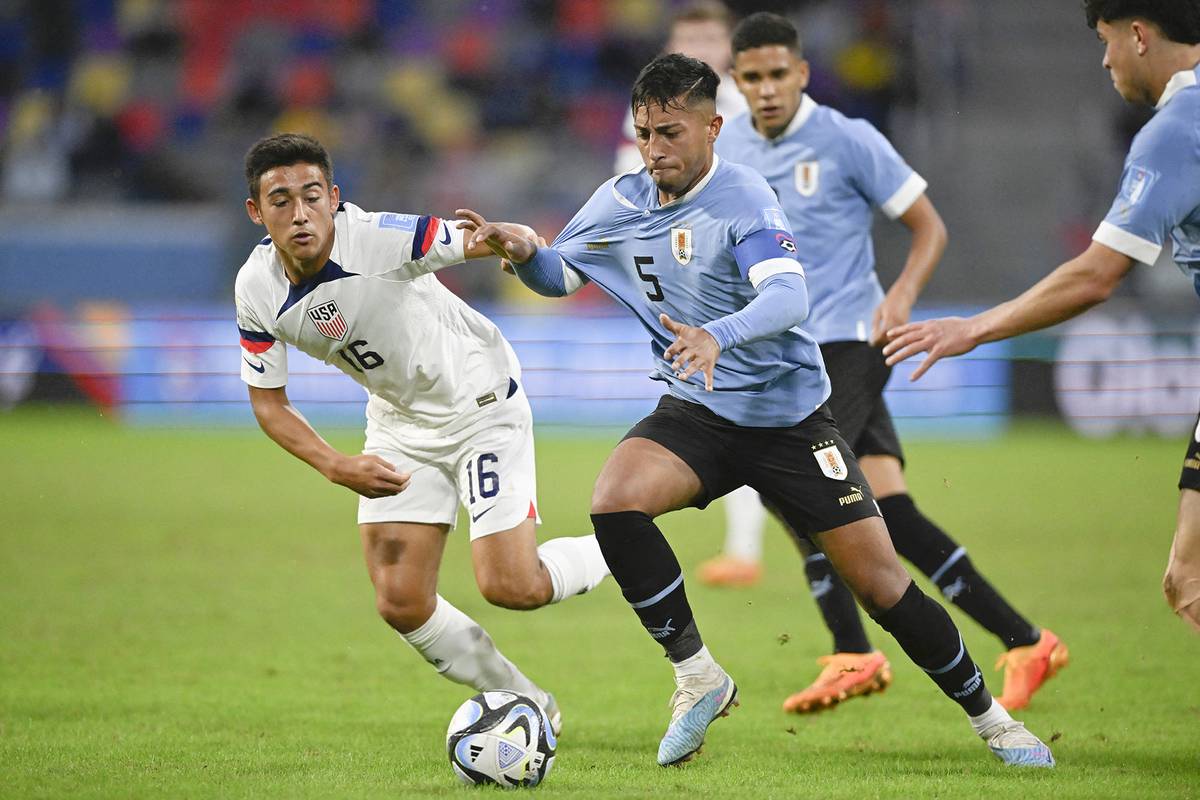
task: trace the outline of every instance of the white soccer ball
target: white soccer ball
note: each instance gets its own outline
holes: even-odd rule
[[[506,788],[537,785],[545,779],[553,766],[556,750],[556,738],[541,707],[527,696],[507,691],[488,691],[472,697],[460,706],[450,722],[447,733],[447,748],[450,762],[458,778],[468,785],[497,784]]]

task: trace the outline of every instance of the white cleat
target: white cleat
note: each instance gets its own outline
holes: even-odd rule
[[[1004,763],[1011,766],[1053,768],[1056,763],[1048,746],[1027,730],[1021,721],[1009,720],[992,726],[980,734],[992,752]]]
[[[657,759],[661,766],[677,765],[687,762],[697,754],[703,743],[708,726],[717,718],[727,716],[731,708],[737,706],[737,688],[731,677],[714,663],[712,669],[705,674],[677,679],[677,688],[672,697],[672,720],[660,744]]]

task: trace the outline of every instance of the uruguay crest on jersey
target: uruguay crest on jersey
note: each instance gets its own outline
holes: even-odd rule
[[[795,186],[798,193],[804,197],[812,197],[817,192],[819,185],[820,161],[805,161],[795,164]]]
[[[692,232],[691,228],[671,228],[671,246],[672,254],[676,261],[682,266],[687,266],[691,260],[693,251],[692,244]]]
[[[814,455],[822,472],[826,477],[837,480],[845,480],[848,475],[848,470],[841,454],[836,445],[830,442],[826,442],[818,448],[814,448]]]
[[[331,300],[310,308],[308,312],[309,317],[318,331],[327,338],[339,341],[344,337],[348,329],[347,324],[337,306],[335,301]]]

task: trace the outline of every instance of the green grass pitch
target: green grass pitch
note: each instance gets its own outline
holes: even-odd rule
[[[354,522],[355,498],[282,452],[257,431],[132,431],[81,412],[21,411],[0,419],[0,797],[470,797],[453,776],[444,752],[445,724],[469,690],[442,680],[376,617]],[[1074,662],[1019,716],[1052,744],[1061,766],[1055,771],[1014,772],[993,760],[961,715],[879,629],[869,626],[896,669],[892,689],[816,717],[787,716],[779,703],[815,675],[814,659],[828,648],[791,545],[775,526],[767,531],[767,578],[754,590],[720,591],[688,585],[706,643],[741,686],[742,708],[711,728],[702,758],[681,769],[661,769],[653,762],[673,686],[668,665],[609,581],[592,595],[526,614],[489,607],[473,587],[464,534],[452,534],[442,572],[441,592],[487,627],[506,654],[557,695],[566,719],[557,764],[538,797],[880,797],[1009,798],[1184,797],[1200,795],[1200,638],[1169,613],[1158,590],[1173,526],[1182,442],[1141,439],[1087,442],[1054,427],[1022,427],[995,443],[910,443],[910,478],[917,501],[970,549],[973,558],[1019,608],[1065,638]],[[543,536],[586,533],[590,485],[615,437],[543,437],[538,444]],[[719,548],[723,516],[717,508],[672,514],[662,522],[687,571]],[[998,691],[997,643],[955,610],[968,646]],[[361,438],[344,431],[333,440],[349,451]]]

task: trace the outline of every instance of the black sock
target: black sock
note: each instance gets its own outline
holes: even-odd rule
[[[687,600],[680,565],[664,536],[647,514],[635,510],[591,515],[598,543],[615,581],[651,636],[662,645],[673,662],[679,662],[697,653],[703,645]]]
[[[823,553],[815,552],[805,556],[805,571],[812,595],[818,606],[827,627],[833,635],[835,653],[870,653],[872,649],[860,616],[855,599]]]
[[[945,694],[956,702],[971,716],[979,716],[991,707],[992,697],[985,685],[981,672],[971,658],[956,627],[944,608],[921,591],[914,582],[910,582],[906,592],[893,607],[875,616],[876,622],[893,636],[913,662],[923,669]]]
[[[917,508],[909,495],[901,494],[880,499],[878,503],[897,552],[917,567],[937,585],[945,598],[959,607],[980,625],[999,638],[1007,649],[1037,643],[1041,632],[1013,608],[974,567],[965,550]]]

